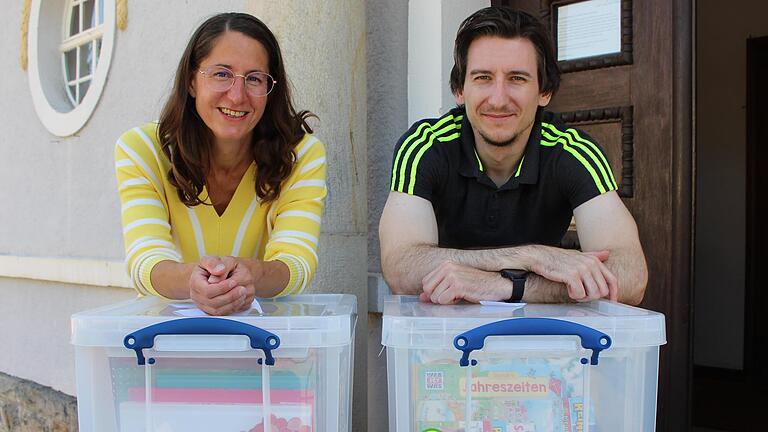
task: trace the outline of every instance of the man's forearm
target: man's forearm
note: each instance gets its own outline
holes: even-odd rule
[[[611,256],[605,264],[609,269],[618,279],[618,302],[628,304],[637,305],[642,301],[647,284],[648,275],[647,266],[643,252],[639,245],[635,247],[620,249],[615,249],[611,251]]]
[[[609,258],[604,263],[611,273],[616,276],[618,288],[618,302],[635,305],[639,304],[642,300],[647,282],[647,268],[642,250],[635,248],[617,249],[609,251]],[[564,283],[553,281],[532,272],[526,281],[525,294],[522,301],[534,303],[562,303],[575,301],[569,295],[567,287]]]
[[[560,303],[575,302],[570,298],[565,284],[552,281],[534,273],[530,273],[526,281],[524,296],[521,301],[527,303]]]
[[[407,247],[396,253],[383,257],[382,265],[385,278],[393,291],[398,294],[419,294],[422,290],[422,279],[441,264],[448,261],[487,271],[496,271],[506,268],[528,269],[531,264],[531,260],[535,246],[522,246],[494,249],[469,250],[442,248],[435,245],[421,244]]]
[[[536,273],[541,263],[557,259],[562,249],[546,246],[534,245],[482,250],[465,250],[445,248],[425,244],[411,246],[395,256],[384,257],[382,264],[386,280],[396,294],[418,294],[422,292],[422,281],[425,276],[444,262],[448,261],[469,266],[486,271],[497,271],[504,268],[514,268],[532,271],[527,281],[523,301],[535,303],[559,303],[573,301],[564,283],[551,280]],[[638,304],[642,299],[647,279],[647,270],[641,249],[629,248],[609,251],[609,258],[604,264],[618,280],[618,300],[623,303]]]

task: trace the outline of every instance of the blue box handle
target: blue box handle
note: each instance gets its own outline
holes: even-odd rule
[[[469,365],[469,355],[474,350],[480,349],[484,346],[485,338],[490,336],[541,335],[569,335],[580,336],[582,348],[592,350],[591,365],[597,365],[600,351],[609,348],[612,342],[610,337],[604,333],[589,327],[573,322],[547,318],[517,318],[499,321],[480,326],[457,335],[454,339],[455,348],[464,352],[459,362],[460,366],[465,367]],[[472,366],[477,365],[477,360],[471,359]],[[581,363],[586,364],[588,359],[582,358]]]
[[[251,348],[263,350],[265,355],[265,364],[274,365],[275,361],[271,351],[279,347],[280,341],[278,336],[270,332],[249,324],[229,319],[205,317],[198,318],[188,318],[172,320],[152,325],[128,334],[124,339],[124,347],[135,350],[139,366],[146,364],[142,349],[154,347],[154,338],[159,335],[243,335],[249,337]],[[155,364],[155,358],[148,358],[149,364]],[[258,359],[260,365],[262,360]]]

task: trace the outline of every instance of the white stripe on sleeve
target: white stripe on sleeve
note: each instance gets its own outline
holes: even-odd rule
[[[165,197],[165,193],[161,183],[150,168],[142,158],[134,151],[121,140],[118,140],[118,146],[130,156],[150,177],[155,186],[155,188],[163,194],[163,197]]]
[[[298,150],[297,155],[297,160],[301,159],[301,158],[314,144],[318,142],[318,139],[313,136]]]
[[[126,259],[130,260],[133,255],[141,249],[150,246],[163,246],[163,250],[169,250],[175,253],[178,259],[181,260],[181,256],[178,252],[174,244],[165,240],[148,236],[144,236],[131,243],[126,253]],[[162,248],[154,248],[158,250]]]
[[[290,211],[285,211],[279,214],[277,218],[278,219],[285,217],[301,217],[309,219],[321,224],[321,217],[311,212],[300,210],[288,210]]]
[[[144,199],[135,199],[127,201],[122,207],[121,211],[124,212],[131,207],[143,205],[148,205],[158,207],[165,209],[165,207],[162,202],[156,199],[148,198]]]
[[[267,247],[274,243],[284,243],[298,245],[304,248],[311,253],[315,260],[318,261],[318,257],[316,252],[311,246],[304,242],[290,237],[284,237],[280,238],[274,238],[270,239]]]
[[[288,190],[292,190],[304,187],[318,187],[325,188],[326,184],[324,180],[300,180],[293,184]]]
[[[166,220],[155,218],[142,218],[129,223],[124,227],[123,232],[125,234],[131,230],[137,227],[147,225],[159,225],[170,229],[170,225]]]
[[[116,160],[115,167],[117,169],[124,167],[134,166],[134,163],[129,159],[121,159],[117,161]]]
[[[153,142],[145,133],[141,128],[137,127],[133,129],[133,130],[138,133],[147,146],[153,154],[156,160],[159,161],[159,158],[157,153],[155,149],[155,146]]]
[[[292,230],[279,230],[281,231],[276,231],[272,233],[272,238],[281,238],[288,237],[308,240],[316,246],[318,242],[318,238],[315,236],[302,231]]]
[[[143,177],[137,177],[139,178],[134,178],[128,179],[122,182],[119,187],[119,190],[122,190],[128,187],[133,186],[141,185],[150,184],[150,181]]]
[[[317,159],[316,159],[311,162],[307,163],[301,170],[299,174],[303,174],[317,167],[322,165],[326,163],[326,159],[325,157],[321,157]]]

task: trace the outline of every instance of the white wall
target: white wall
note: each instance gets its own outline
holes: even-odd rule
[[[438,117],[455,106],[455,99],[450,90],[450,72],[453,65],[453,47],[456,33],[461,22],[472,13],[484,7],[490,6],[490,0],[410,0],[409,5],[408,30],[408,119],[409,125],[421,119]]]
[[[314,124],[317,135],[328,148],[329,187],[320,245],[320,267],[311,291],[356,293],[362,317],[366,312],[366,149],[365,3],[352,0],[325,1],[229,0],[212,2],[128,2],[128,25],[126,31],[118,31],[107,85],[92,118],[77,135],[59,139],[46,131],[37,118],[31,102],[27,76],[19,64],[21,1],[7,3],[0,18],[0,75],[0,91],[5,101],[0,107],[4,133],[0,134],[0,255],[0,316],[0,371],[69,393],[75,393],[73,354],[69,341],[69,317],[72,313],[132,297],[134,290],[15,278],[18,272],[8,264],[24,257],[40,258],[87,259],[99,263],[122,261],[124,255],[112,154],[116,138],[125,130],[157,118],[185,44],[194,29],[206,18],[221,11],[250,11],[264,20],[279,37],[298,108],[311,110],[322,119]],[[358,320],[357,382],[364,382],[366,319]],[[356,386],[356,426],[365,421],[365,384]]]
[[[746,80],[746,38],[768,35],[768,25],[764,19],[768,14],[768,3],[758,0],[739,2],[738,7],[724,7],[716,2],[697,1],[696,124],[697,166],[696,189],[696,205],[694,339],[694,363],[698,365],[736,369],[742,369],[744,344],[745,258]]]

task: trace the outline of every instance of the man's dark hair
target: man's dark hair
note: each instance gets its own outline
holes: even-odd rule
[[[450,79],[451,90],[455,94],[462,90],[466,73],[468,52],[469,47],[475,39],[486,36],[494,36],[504,38],[523,38],[529,40],[534,46],[537,56],[537,73],[540,93],[555,94],[559,87],[560,81],[560,73],[554,53],[553,45],[548,31],[539,20],[526,12],[514,10],[504,7],[496,7],[492,6],[477,11],[462,22],[457,33],[454,50],[454,65],[451,72]]]

